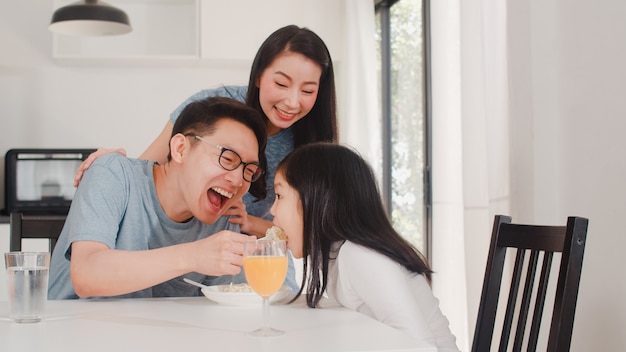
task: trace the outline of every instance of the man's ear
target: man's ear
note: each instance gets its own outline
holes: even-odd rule
[[[190,146],[189,140],[183,134],[179,133],[175,135],[170,139],[170,151],[171,157],[173,162],[182,163],[183,156],[189,152]]]

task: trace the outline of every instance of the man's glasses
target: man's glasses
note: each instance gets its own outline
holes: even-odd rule
[[[259,179],[263,172],[260,166],[257,162],[253,162],[249,163],[243,162],[241,157],[234,151],[225,147],[213,144],[207,140],[195,134],[189,134],[186,136],[190,136],[220,150],[219,158],[218,161],[220,166],[227,171],[232,171],[236,169],[241,165],[243,165],[243,179],[248,182],[253,182]]]

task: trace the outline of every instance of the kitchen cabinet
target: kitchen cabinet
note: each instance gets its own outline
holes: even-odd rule
[[[118,0],[108,3],[126,12],[129,17],[131,25],[133,29],[130,33],[122,35],[93,37],[71,36],[52,33],[52,55],[56,62],[69,65],[120,64],[126,66],[135,63],[145,66],[152,63],[160,65],[192,63],[198,60],[200,54],[199,47],[200,28],[199,23],[199,11],[201,0]],[[54,10],[73,2],[75,0],[54,0]]]

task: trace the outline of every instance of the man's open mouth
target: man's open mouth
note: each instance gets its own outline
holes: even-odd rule
[[[234,194],[226,191],[225,190],[218,187],[214,187],[208,190],[208,198],[211,204],[218,208],[221,208],[228,200],[232,198]]]

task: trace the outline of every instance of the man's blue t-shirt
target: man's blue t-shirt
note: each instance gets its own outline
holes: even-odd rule
[[[52,256],[50,272],[48,298],[52,300],[78,298],[71,283],[70,272],[71,242],[84,240],[100,242],[113,249],[137,251],[153,249],[202,239],[222,230],[228,230],[239,232],[239,226],[229,222],[227,217],[221,217],[213,224],[205,224],[193,218],[187,222],[179,223],[170,219],[161,207],[156,191],[153,174],[153,162],[142,160],[130,159],[116,153],[99,157],[85,173],[80,185],[77,189],[65,224]],[[119,297],[195,296],[200,294],[199,289],[184,282],[182,276],[155,286]],[[190,273],[183,276],[209,285],[246,282],[242,271],[239,276],[211,277],[196,273]]]

